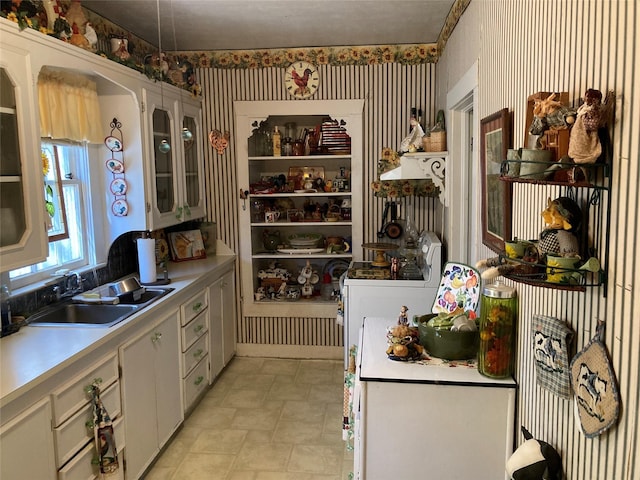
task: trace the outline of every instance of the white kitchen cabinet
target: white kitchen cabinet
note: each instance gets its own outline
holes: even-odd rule
[[[0,428],[0,477],[4,480],[38,479],[43,480],[54,480],[57,476],[55,467],[53,438],[51,428],[52,413],[49,399],[45,398],[38,402],[18,416]]]
[[[180,362],[179,313],[178,309],[174,309],[137,337],[121,346],[119,350],[120,357],[122,398],[125,427],[127,469],[126,474],[127,479],[138,479],[183,420],[183,413],[180,384],[181,380]]]
[[[119,420],[121,416],[120,386],[118,379],[118,360],[117,353],[113,352],[85,368],[75,376],[53,391],[51,395],[53,411],[54,440],[56,456],[56,466],[59,471],[59,478],[84,478],[68,472],[91,471],[98,470],[92,463],[92,457],[85,461],[81,460],[85,456],[84,451],[88,445],[93,447],[93,413],[94,407],[89,389],[93,383],[98,385],[101,391],[101,399],[112,421]],[[116,446],[120,448],[124,447],[116,442]]]
[[[235,281],[235,272],[231,269],[214,282],[209,288],[210,304],[209,308],[210,332],[210,353],[210,373],[209,382],[212,383],[216,377],[235,355],[236,349],[236,338],[235,334],[236,322]]]
[[[195,402],[208,386],[209,350],[208,346],[209,330],[209,317],[208,313],[209,305],[208,289],[204,289],[196,294],[181,306],[181,330],[182,374],[184,405],[185,412],[191,409]]]
[[[477,369],[464,366],[432,365],[388,360],[386,353],[386,328],[396,322],[394,318],[367,318],[361,331],[360,349],[356,363],[356,383],[354,391],[354,480],[382,480],[418,476],[431,479],[461,479],[494,480],[506,477],[505,464],[513,449],[513,438],[516,384],[513,379],[490,379],[479,374]]]
[[[147,184],[147,209],[149,213],[150,229],[157,229],[205,217],[202,143],[202,130],[200,120],[199,105],[191,100],[181,98],[182,92],[166,89],[148,89],[144,90],[144,117],[147,134]],[[188,128],[192,138],[184,140],[183,135],[183,128]]]
[[[3,44],[0,51],[0,262],[3,272],[45,259],[48,252],[47,233],[44,221],[44,180],[42,169],[38,136],[32,133],[40,131],[36,115],[36,98],[29,52],[22,47],[17,47],[3,37]]]
[[[346,268],[351,260],[361,260],[362,228],[362,124],[363,100],[336,101],[291,101],[235,102],[236,120],[236,150],[238,162],[238,180],[241,192],[247,192],[246,207],[240,210],[240,247],[243,311],[244,316],[305,317],[335,317],[335,301],[320,293],[323,277],[339,259]],[[296,137],[302,136],[305,130],[319,133],[318,149],[307,146],[302,155],[275,155],[263,144],[269,140],[261,132],[273,132],[277,126],[283,137],[293,122],[296,126]],[[287,271],[290,276],[287,283],[300,288],[298,275],[308,262],[318,276],[311,295],[303,301],[282,301],[291,298],[268,291],[278,289],[286,279],[264,277],[274,265]],[[350,249],[327,250],[325,240],[329,237],[340,237],[350,242]],[[275,177],[285,181],[288,187],[264,188],[264,181]],[[272,224],[265,218],[264,210],[277,210],[280,216]],[[264,242],[265,235],[279,235],[279,241],[270,246]],[[314,181],[319,178],[332,183],[331,188],[324,189]],[[304,219],[293,215],[296,210],[305,213]],[[306,240],[316,238],[317,242],[306,246]],[[301,240],[304,245],[294,244],[291,240]]]

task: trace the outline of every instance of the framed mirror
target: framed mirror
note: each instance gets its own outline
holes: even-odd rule
[[[511,184],[500,180],[501,163],[506,157],[507,150],[511,141],[511,117],[509,111],[505,108],[481,120],[480,134],[481,138],[480,151],[481,168],[482,216],[482,236],[483,244],[498,253],[503,251],[505,242],[510,240],[511,232],[511,203],[512,191]]]

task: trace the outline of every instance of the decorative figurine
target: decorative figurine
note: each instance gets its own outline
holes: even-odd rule
[[[595,163],[602,154],[602,148],[598,132],[599,128],[606,126],[610,119],[615,97],[614,92],[609,92],[604,102],[602,102],[602,94],[599,90],[589,89],[584,93],[584,103],[577,109],[577,119],[571,131],[568,154],[576,164],[586,164]]]
[[[405,325],[405,326],[409,324],[408,315],[408,310],[409,310],[407,306],[402,306],[400,310],[400,314],[398,318],[398,325]]]

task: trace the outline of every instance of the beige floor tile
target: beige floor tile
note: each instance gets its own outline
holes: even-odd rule
[[[231,424],[237,409],[233,408],[217,407],[210,407],[206,405],[199,405],[185,421],[185,425],[190,427],[213,428],[228,428]]]
[[[311,387],[310,385],[299,384],[297,383],[282,384],[274,383],[266,395],[266,398],[272,400],[307,400]]]
[[[282,410],[282,420],[303,423],[323,423],[326,407],[326,403],[289,400],[291,401],[286,401]]]
[[[268,390],[274,382],[275,375],[271,374],[256,374],[244,373],[237,376],[232,386],[233,389],[240,389],[247,388]]]
[[[265,374],[269,374],[295,376],[299,368],[300,364],[300,360],[278,359],[265,359],[261,368],[260,373]]]
[[[322,429],[318,427],[318,423],[306,423],[291,421],[280,420],[274,432],[273,439],[276,442],[299,444],[305,444],[325,443],[323,440],[321,443],[322,433]]]
[[[315,402],[323,402],[337,404],[336,400],[344,396],[344,387],[342,383],[339,384],[331,384],[309,385],[309,393],[308,400]]]
[[[259,408],[263,406],[265,397],[268,393],[263,389],[244,388],[242,389],[232,390],[227,393],[221,403],[221,406],[235,408]]]
[[[185,456],[183,461],[176,470],[173,478],[177,480],[189,479],[190,480],[225,480],[229,472],[234,459],[232,455],[209,454],[201,453],[190,453]]]
[[[343,455],[342,448],[338,446],[318,445],[294,445],[287,469],[287,471],[292,472],[340,475],[342,471]]]
[[[226,429],[228,430],[205,429],[199,435],[190,448],[190,452],[201,453],[237,454],[240,450],[248,432],[244,430]]]
[[[236,409],[236,414],[233,420],[230,424],[231,428],[246,430],[272,430],[274,429],[281,414],[281,408],[274,408],[262,407],[264,408],[256,409],[242,408]]]
[[[146,476],[144,480],[218,480],[348,480],[353,467],[353,453],[348,451],[342,439],[343,361],[247,358],[238,357],[223,371],[211,389],[205,395]]]
[[[280,443],[269,443],[267,444],[246,442],[237,456],[233,466],[233,470],[273,471],[286,471],[288,461],[291,454],[292,445]]]

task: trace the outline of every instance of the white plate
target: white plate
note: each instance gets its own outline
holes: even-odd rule
[[[119,152],[123,150],[123,145],[121,141],[117,137],[111,136],[107,136],[109,137],[106,137],[104,142],[106,146],[110,151],[115,152]]]
[[[127,191],[128,186],[125,180],[120,178],[116,178],[111,182],[110,187],[111,193],[115,195],[125,195]]]
[[[112,203],[112,211],[115,216],[126,216],[128,213],[128,205],[126,201],[127,200],[119,199]]]
[[[111,173],[118,174],[124,173],[124,164],[120,161],[116,159],[112,158],[108,159],[105,163],[107,168]]]
[[[277,251],[281,253],[292,254],[306,254],[319,253],[324,251],[326,249],[322,248],[293,248],[289,249],[278,249]]]
[[[303,189],[299,190],[294,190],[294,193],[300,194],[307,193],[317,193],[317,190],[315,189]]]

